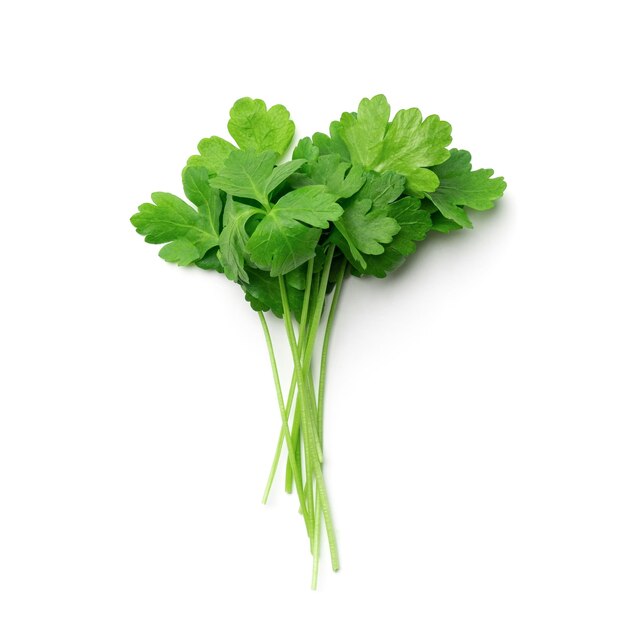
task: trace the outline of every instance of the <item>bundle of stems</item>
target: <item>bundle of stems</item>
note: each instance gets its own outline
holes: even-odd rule
[[[328,351],[332,328],[345,274],[347,262],[345,258],[341,261],[324,330],[316,393],[312,366],[314,351],[329,286],[329,276],[335,250],[335,245],[329,245],[321,275],[313,274],[314,260],[308,262],[303,306],[296,337],[287,291],[288,287],[283,278],[279,277],[282,304],[284,309],[284,323],[293,361],[293,375],[285,403],[272,341],[268,325],[263,312],[258,312],[267,344],[281,420],[281,427],[262,502],[267,502],[275,477],[284,444],[287,449],[287,462],[285,474],[285,490],[290,494],[295,483],[300,509],[309,539],[313,562],[311,585],[316,590],[318,577],[322,526],[325,526],[333,571],[339,570],[339,556],[329,500],[323,472],[324,408]]]

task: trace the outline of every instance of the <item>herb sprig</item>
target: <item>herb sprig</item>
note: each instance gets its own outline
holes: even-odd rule
[[[279,435],[263,499],[266,503],[275,478],[283,446],[287,445],[286,492],[296,491],[313,558],[312,588],[317,586],[322,526],[326,531],[333,570],[339,570],[339,556],[323,469],[325,383],[329,341],[342,286],[347,277],[384,277],[401,266],[432,230],[444,233],[472,226],[467,209],[486,211],[502,196],[507,184],[489,169],[472,170],[470,152],[449,148],[452,126],[435,115],[424,118],[418,108],[399,110],[391,120],[390,106],[382,94],[360,102],[357,113],[345,113],[330,125],[329,134],[317,133],[298,142],[289,161],[281,162],[293,139],[295,127],[285,106],[275,105],[268,109],[263,101],[242,97],[231,109],[228,130],[235,144],[216,136],[199,141],[198,154],[190,157],[181,175],[185,199],[158,191],[130,219],[147,243],[164,244],[158,253],[165,261],[219,272],[241,286],[252,309],[258,313],[269,354],[281,421]],[[293,373],[286,397],[283,391],[265,313],[270,312],[283,319],[293,362]],[[317,335],[323,333],[318,377],[315,381],[313,363]],[[323,331],[323,310],[333,294]]]

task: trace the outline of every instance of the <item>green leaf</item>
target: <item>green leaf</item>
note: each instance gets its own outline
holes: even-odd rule
[[[271,310],[277,317],[283,317],[283,309],[278,278],[272,277],[265,271],[253,268],[248,268],[249,282],[240,284],[245,293],[245,297],[255,311],[267,311]],[[301,314],[303,305],[303,291],[288,285],[287,292],[291,310],[299,320]]]
[[[276,159],[276,155],[270,151],[259,153],[249,150],[233,151],[226,160],[223,167],[215,177],[211,179],[210,183],[212,187],[222,190],[230,195],[245,198],[254,199],[264,206],[268,207],[268,188],[273,172]]]
[[[187,166],[196,166],[203,167],[208,171],[211,176],[216,174],[222,167],[226,159],[232,151],[237,149],[229,142],[217,136],[213,136],[201,140],[198,145],[199,155],[194,155],[189,158],[187,162]]]
[[[329,135],[322,133],[315,133],[312,138],[312,142],[319,152],[320,156],[331,154],[338,154],[342,160],[347,162],[351,161],[350,153],[346,145],[341,137],[341,132],[342,126],[340,121],[334,121],[330,124]]]
[[[231,280],[248,282],[249,278],[245,266],[245,261],[248,254],[246,248],[249,238],[246,226],[249,219],[255,215],[264,214],[260,209],[237,202],[229,195],[226,200],[224,212],[224,227],[219,237],[219,251],[218,258],[223,266],[225,275]]]
[[[426,236],[431,227],[431,217],[429,211],[420,208],[420,199],[412,197],[405,197],[388,206],[388,215],[397,221],[400,227],[399,231],[393,238],[390,244],[386,246],[382,254],[375,256],[365,255],[366,268],[364,273],[382,278],[399,267],[409,255],[415,252],[416,248],[415,242],[423,240]]]
[[[284,154],[292,141],[295,130],[295,125],[290,119],[290,114],[283,105],[274,105],[268,111],[266,105],[262,100],[245,97],[237,100],[230,111],[229,132],[242,150],[250,149],[260,152],[268,150],[274,152],[278,157]]]
[[[432,168],[434,172],[439,178],[440,184],[436,191],[427,195],[443,216],[463,227],[472,228],[472,224],[468,217],[464,207],[470,208],[481,211],[491,209],[497,199],[501,197],[507,187],[503,177],[492,178],[494,171],[490,169],[471,170],[471,156],[468,151],[454,149],[450,151],[450,158],[444,163]]]
[[[300,140],[293,151],[292,158],[295,159],[304,159],[308,161],[315,161],[319,156],[320,152],[319,148],[315,146],[311,138],[305,137]]]
[[[348,149],[352,162],[372,170],[379,162],[390,114],[390,107],[384,95],[378,95],[370,99],[365,98],[359,103],[358,114],[344,113],[341,118],[340,136]]]
[[[453,231],[462,229],[463,227],[456,223],[456,222],[445,217],[438,211],[431,214],[432,230],[445,234]]]
[[[138,212],[131,217],[131,222],[139,234],[144,235],[146,242],[155,244],[168,243],[160,252],[160,256],[166,260],[181,265],[187,265],[204,256],[207,251],[218,244],[218,237],[216,232],[207,212],[198,212],[180,198],[168,193],[157,192],[152,195],[152,203],[145,203],[140,206]]]
[[[211,248],[202,258],[195,261],[195,265],[200,268],[206,270],[213,270],[223,274],[224,270],[223,266],[219,259],[218,255],[219,249],[217,248]]]
[[[326,186],[327,190],[337,198],[347,198],[353,195],[362,187],[365,180],[365,174],[363,168],[357,165],[350,167],[350,163],[341,160],[338,154],[328,154],[320,157],[309,165],[309,177],[314,184],[320,184]]]
[[[438,116],[432,115],[423,120],[421,112],[416,108],[398,111],[388,128],[383,142],[380,157],[374,168],[378,171],[394,171],[407,176],[407,189],[411,192],[417,194],[434,191],[438,184],[437,176],[425,167],[443,163],[450,155],[446,147],[451,143],[451,125],[442,121]]]
[[[322,186],[308,186],[291,192],[280,198],[274,206],[261,221],[250,238],[247,248],[254,263],[260,268],[270,271],[271,276],[283,275],[315,256],[315,248],[322,232],[320,229],[329,227],[329,221],[337,220],[342,214],[342,208],[334,202],[334,197]]]
[[[372,201],[372,208],[379,209],[394,201],[401,195],[404,190],[406,180],[404,176],[393,172],[385,172],[381,174],[374,172],[368,172],[365,181],[363,185],[357,194],[357,199],[368,199]]]
[[[183,186],[186,197],[198,207],[199,214],[209,223],[213,233],[217,236],[220,231],[220,219],[222,211],[222,204],[219,190],[212,188],[209,183],[210,177],[208,170],[202,167],[194,166],[187,166],[182,172]]]
[[[275,167],[269,179],[266,187],[266,191],[268,195],[291,175],[295,172],[306,162],[305,159],[296,159]]]
[[[382,244],[391,242],[393,236],[398,230],[398,225],[387,213],[389,204],[401,195],[404,189],[405,179],[402,175],[391,172],[381,174],[374,172],[368,172],[363,185],[346,208],[344,215],[336,224],[336,230],[331,235],[332,241],[336,243],[348,257],[352,264],[365,270],[366,262],[363,254],[381,254],[384,249]]]
[[[383,244],[391,242],[394,235],[399,231],[400,227],[394,219],[388,216],[386,209],[378,209],[372,210],[372,201],[367,199],[356,199],[347,205],[341,218],[336,224],[337,230],[348,245],[351,254],[363,269],[367,265],[361,253],[374,255],[382,254],[384,250]],[[333,232],[335,242],[343,249],[345,248],[342,241]]]

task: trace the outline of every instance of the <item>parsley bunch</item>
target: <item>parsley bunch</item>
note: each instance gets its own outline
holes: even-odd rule
[[[339,570],[337,545],[323,471],[324,396],[329,339],[343,282],[348,275],[384,277],[399,267],[431,230],[444,233],[472,226],[467,210],[490,210],[507,185],[489,169],[472,170],[470,152],[451,148],[451,125],[434,115],[424,118],[417,108],[398,111],[390,122],[390,107],[384,95],[362,100],[356,113],[345,113],[331,125],[328,134],[317,133],[298,142],[289,161],[280,163],[293,139],[295,128],[285,107],[277,104],[268,109],[263,101],[242,97],[231,109],[228,130],[236,145],[215,135],[199,142],[199,155],[190,156],[181,176],[186,199],[159,191],[130,218],[133,225],[148,243],[165,244],[158,254],[168,262],[219,272],[240,285],[251,308],[258,312],[269,352],[281,421],[280,432],[263,500],[267,501],[284,444],[287,448],[286,491],[295,487],[313,558],[312,588],[317,584],[322,525],[327,535],[333,570]],[[286,397],[281,384],[265,312],[282,317],[293,360],[293,373]],[[318,374],[314,377],[313,356],[327,298],[332,295],[324,328]]]

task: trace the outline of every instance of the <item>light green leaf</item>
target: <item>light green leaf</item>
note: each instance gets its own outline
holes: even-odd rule
[[[216,174],[222,167],[226,159],[231,152],[237,149],[231,143],[217,136],[213,136],[201,140],[198,145],[199,155],[194,155],[189,158],[187,162],[187,166],[198,166],[203,167],[208,171],[211,176]]]
[[[249,150],[233,151],[226,160],[223,167],[215,177],[210,180],[211,186],[234,196],[257,200],[263,206],[268,206],[268,187],[271,180],[276,159],[276,155],[270,151],[259,153]]]
[[[290,119],[290,114],[283,105],[274,105],[268,111],[266,105],[262,100],[245,97],[237,100],[230,111],[229,132],[241,149],[250,149],[260,152],[268,150],[273,151],[277,156],[281,156],[285,153],[291,142],[295,131],[295,125]]]
[[[328,228],[330,221],[337,220],[342,214],[342,208],[334,202],[335,198],[322,186],[309,186],[291,192],[280,198],[268,214],[263,218],[250,238],[247,248],[254,263],[260,268],[270,271],[271,276],[283,275],[315,256],[315,248],[320,237],[322,228]]]
[[[138,233],[144,235],[146,242],[155,244],[173,242],[161,250],[161,255],[165,260],[183,265],[187,265],[204,256],[207,251],[218,244],[218,237],[206,214],[200,214],[184,201],[176,196],[166,193],[157,192],[152,195],[152,203],[146,203],[141,205],[138,212],[131,217],[131,222],[135,227]]]
[[[320,153],[319,147],[315,146],[311,138],[305,137],[299,141],[294,150],[292,156],[293,159],[304,159],[308,161],[313,161],[317,159]]]
[[[349,151],[352,162],[372,170],[379,162],[390,114],[390,107],[384,95],[378,95],[370,99],[365,98],[359,103],[358,114],[344,113],[341,118],[340,136]]]
[[[471,170],[471,156],[469,151],[452,149],[448,160],[442,164],[432,168],[434,172],[440,179],[440,184],[435,192],[427,195],[443,216],[466,228],[471,228],[472,224],[463,206],[480,211],[491,209],[497,199],[501,197],[507,185],[502,177],[492,178],[494,171],[490,169]]]
[[[398,111],[388,128],[383,141],[380,157],[373,168],[379,171],[394,171],[407,176],[407,190],[418,194],[435,190],[439,181],[433,173],[422,168],[443,163],[450,155],[446,147],[451,143],[451,126],[446,122],[441,121],[438,116],[432,115],[423,120],[421,112],[416,108]]]
[[[248,255],[246,248],[249,238],[246,226],[249,219],[255,215],[263,214],[262,210],[234,201],[230,194],[226,200],[224,212],[224,227],[219,237],[219,252],[218,257],[223,266],[225,275],[231,280],[248,282],[248,275],[245,268],[245,261]]]

